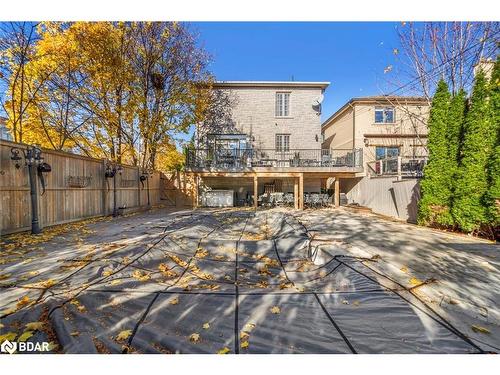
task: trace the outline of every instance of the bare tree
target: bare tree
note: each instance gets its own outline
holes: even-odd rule
[[[496,22],[443,22],[407,23],[403,22],[397,29],[400,43],[399,48],[394,48],[393,52],[396,58],[395,69],[390,64],[385,70],[390,84],[388,88],[391,94],[418,95],[430,98],[435,90],[438,81],[444,78],[452,91],[456,92],[462,88],[469,91],[474,77],[474,68],[481,60],[497,58],[500,24]]]
[[[203,142],[207,134],[233,134],[237,132],[235,124],[232,117],[232,111],[237,102],[237,98],[228,91],[219,89],[215,89],[211,86],[204,88],[208,92],[206,109],[203,112],[201,120],[197,126],[197,134],[198,142]]]

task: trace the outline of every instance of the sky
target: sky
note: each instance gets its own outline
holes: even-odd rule
[[[399,23],[391,22],[368,22],[296,23],[284,22],[262,23],[244,23],[205,22],[191,24],[192,29],[199,34],[200,43],[213,58],[209,68],[218,80],[325,81],[331,82],[325,93],[322,116],[322,121],[326,119],[350,99],[356,97],[382,94],[382,88],[387,87],[384,68],[394,63],[393,49],[399,45],[396,29]]]

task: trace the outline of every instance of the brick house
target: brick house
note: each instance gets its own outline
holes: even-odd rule
[[[345,147],[332,149],[322,149],[321,138],[321,101],[329,82],[311,82],[227,81],[214,84],[214,90],[223,90],[236,99],[232,111],[232,131],[218,134],[201,134],[197,130],[195,148],[187,151],[186,170],[196,179],[196,193],[203,194],[207,191],[223,191],[234,196],[233,205],[248,204],[259,205],[258,197],[267,192],[293,194],[293,203],[296,208],[303,208],[305,198],[310,194],[334,191],[334,203],[339,205],[339,179],[355,178],[363,175],[361,148],[357,149],[351,145]],[[203,202],[197,194],[196,204]]]

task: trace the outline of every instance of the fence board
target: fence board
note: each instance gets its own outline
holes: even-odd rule
[[[154,171],[143,185],[139,179],[141,174],[139,168],[134,166],[122,165],[122,173],[113,178],[105,178],[105,161],[74,154],[44,149],[43,153],[44,161],[51,165],[52,171],[44,174],[46,191],[42,196],[42,187],[38,179],[40,223],[42,227],[65,223],[86,218],[108,215],[113,212],[114,200],[113,187],[116,180],[117,208],[124,208],[131,209],[148,207],[148,193],[150,206],[156,206],[162,203],[162,193],[166,180],[160,172]],[[3,140],[0,141],[0,235],[30,229],[31,225],[31,208],[28,169],[24,164],[24,157],[21,161],[21,167],[17,170],[11,158],[11,148],[15,147],[25,151],[26,145]]]

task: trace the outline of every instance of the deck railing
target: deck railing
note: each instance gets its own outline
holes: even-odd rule
[[[345,167],[352,168],[362,168],[363,164],[363,156],[362,149],[338,149],[334,150],[324,149],[291,149],[287,150],[265,149],[232,149],[218,148],[214,150],[205,148],[186,149],[186,167],[189,169],[209,169],[228,170],[249,169],[257,167],[296,168],[322,167],[333,168]]]
[[[387,158],[374,161],[368,162],[368,173],[373,176],[396,176],[399,178],[419,178],[423,176],[423,171],[427,161],[427,157],[405,157],[400,156]]]

